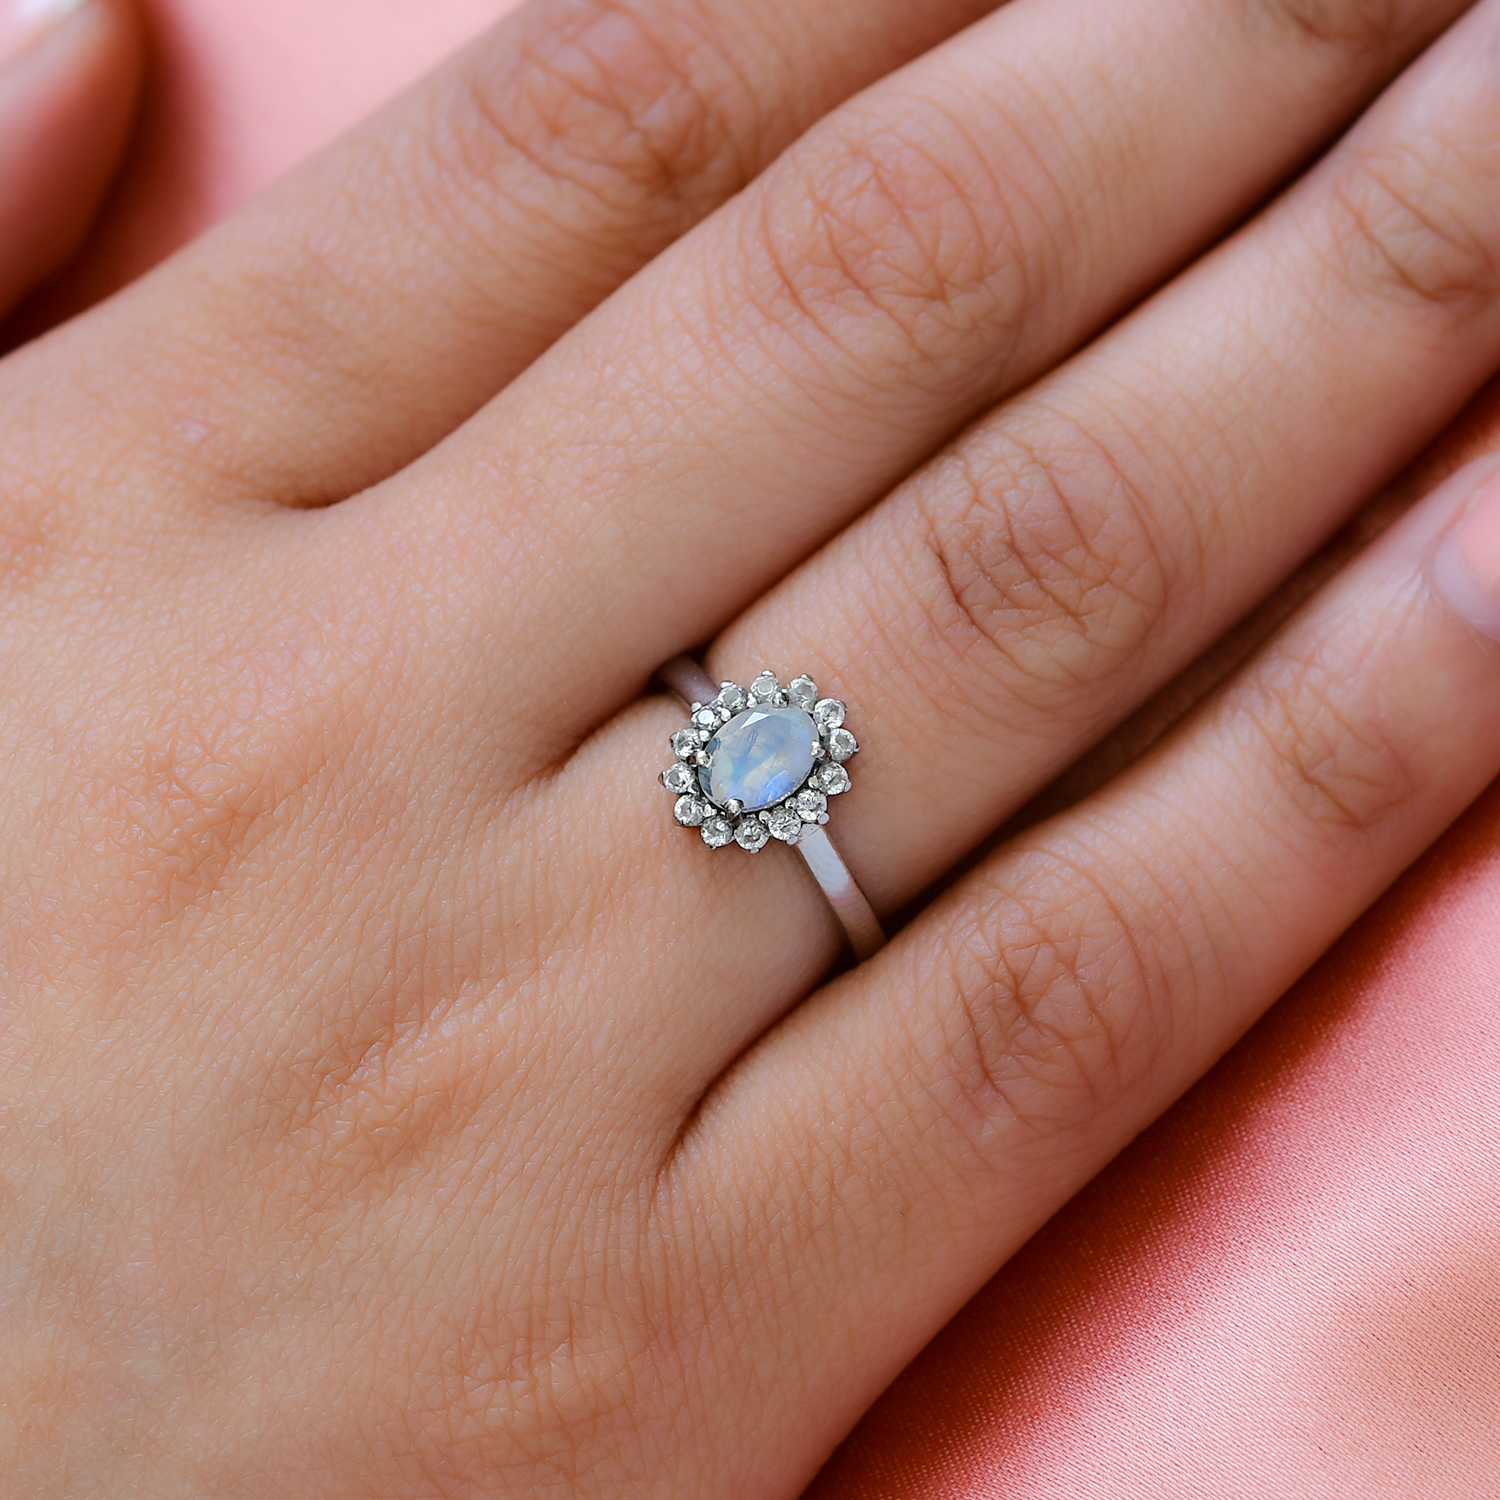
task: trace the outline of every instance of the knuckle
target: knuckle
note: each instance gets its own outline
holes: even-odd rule
[[[0,594],[30,590],[54,572],[65,553],[56,516],[43,504],[36,503],[35,493],[7,492],[0,480]]]
[[[635,211],[652,204],[686,223],[742,185],[749,171],[739,144],[757,117],[748,88],[726,54],[665,6],[649,11],[623,0],[572,0],[540,11],[502,55],[484,50],[458,70],[459,91],[433,136],[440,152],[472,192],[502,179],[499,165],[519,154],[547,184],[562,185]],[[544,190],[538,198],[544,212],[565,212]]]
[[[1022,856],[1010,879],[996,888],[967,931],[954,933],[953,1003],[946,1030],[953,1107],[981,1137],[1017,1125],[1039,1138],[1086,1123],[1129,1089],[1161,1045],[1165,1030],[1160,1017],[1164,987],[1159,970],[1135,939],[1104,878],[1054,852],[1033,849]]]
[[[1277,26],[1289,27],[1297,38],[1322,46],[1335,45],[1362,50],[1382,50],[1406,32],[1405,7],[1397,0],[1252,0],[1263,11],[1268,10]]]
[[[1009,433],[969,445],[939,465],[918,498],[927,537],[930,615],[938,635],[959,658],[988,657],[1016,699],[1055,713],[1139,654],[1150,641],[1185,570],[1191,548],[1169,536],[1146,496],[1130,477],[1129,465],[1101,441],[1069,422],[1023,440]]]
[[[213,894],[233,866],[252,848],[275,799],[267,767],[219,746],[185,726],[163,727],[155,736],[121,747],[120,760],[104,773],[93,800],[93,809],[114,843],[119,876],[112,905],[135,929],[147,929],[172,920]]]
[[[1432,136],[1354,153],[1335,184],[1331,202],[1333,245],[1340,268],[1360,287],[1372,286],[1461,317],[1500,296],[1500,263],[1495,255],[1495,225],[1483,221],[1500,183],[1500,174],[1491,169],[1489,191],[1479,192],[1480,180],[1464,153]]]
[[[49,472],[56,464],[49,464],[44,451],[46,445],[34,414],[23,402],[6,402],[5,437],[0,449],[0,599],[8,594],[28,592],[57,573],[79,546],[77,508]]]
[[[1258,684],[1252,710],[1255,726],[1266,742],[1281,793],[1299,813],[1299,825],[1321,838],[1346,839],[1349,834],[1372,833],[1420,791],[1424,778],[1401,732],[1391,726],[1380,702],[1367,702],[1371,675],[1346,659],[1315,658],[1303,662],[1289,656],[1280,660]],[[1358,686],[1359,698],[1351,702],[1352,685]]]
[[[54,922],[116,952],[139,951],[155,943],[164,929],[199,915],[245,868],[266,841],[316,813],[328,792],[328,771],[356,752],[368,713],[360,665],[329,650],[320,624],[300,620],[254,633],[203,665],[139,652],[135,625],[117,620],[109,632],[63,633],[58,647],[75,666],[83,651],[92,662],[65,714],[49,706],[47,676],[57,658],[17,687],[18,703],[35,703],[32,729],[13,750],[27,765],[52,767],[36,820],[43,834],[39,868],[54,870],[48,846],[89,850],[90,880],[60,904]]]
[[[786,304],[841,348],[865,343],[888,358],[893,332],[906,375],[915,357],[945,370],[948,356],[980,322],[1003,331],[1017,328],[1030,299],[1025,241],[1004,188],[947,114],[933,106],[917,102],[898,126],[853,117],[832,126],[776,178],[763,200],[762,224],[773,278],[771,300]]]

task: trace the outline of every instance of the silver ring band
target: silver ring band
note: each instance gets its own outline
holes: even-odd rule
[[[875,913],[823,826],[808,828],[795,845],[839,922],[857,961],[868,959],[885,944],[886,938]],[[696,703],[710,703],[720,689],[696,661],[683,655],[670,661],[658,670],[658,677],[689,709]]]

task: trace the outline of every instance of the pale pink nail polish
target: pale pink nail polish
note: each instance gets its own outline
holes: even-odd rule
[[[89,0],[0,0],[0,71],[20,60],[68,16],[86,4]]]
[[[1500,641],[1500,476],[1491,474],[1481,485],[1439,547],[1434,559],[1433,573],[1438,586],[1457,613],[1486,634]]]

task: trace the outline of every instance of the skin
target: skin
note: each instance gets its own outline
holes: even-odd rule
[[[1059,1204],[1185,1089],[1500,770],[1500,652],[1438,595],[1429,559],[1494,463],[1458,475],[1339,575],[1170,737],[1100,791],[951,874],[990,833],[1245,613],[1442,428],[1500,362],[1500,6],[1345,0],[1153,0],[898,4],[539,0],[256,205],[114,300],[0,361],[0,1202],[0,1493],[29,1496],[793,1496],[891,1375]],[[915,913],[882,955],[833,978],[838,932],[790,854],[709,853],[652,784],[682,711],[648,687],[658,662],[704,641],[716,675],[807,672],[849,704],[864,749],[831,826],[880,911]],[[113,88],[131,75],[124,13],[85,7],[67,25],[119,25]],[[55,222],[86,217],[84,184]]]

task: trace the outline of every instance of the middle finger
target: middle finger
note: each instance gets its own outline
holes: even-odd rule
[[[475,630],[473,657],[491,695],[500,672],[508,743],[538,723],[530,753],[543,764],[634,694],[654,666],[728,619],[982,407],[1050,366],[1254,202],[1462,4],[1353,0],[1221,0],[1185,7],[1168,0],[1019,0],[830,116],[746,193],[658,261],[553,350],[458,435],[372,498],[422,583],[438,578],[456,631]],[[505,639],[514,670],[486,658],[485,639]]]

